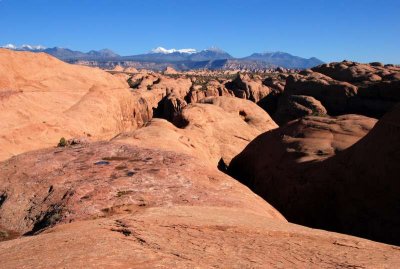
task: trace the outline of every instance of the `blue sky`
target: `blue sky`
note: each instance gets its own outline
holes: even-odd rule
[[[273,51],[282,51],[304,57],[317,57],[325,61],[336,61],[347,59],[363,62],[377,61],[400,64],[400,0],[291,0],[279,1],[257,0],[158,0],[22,0],[0,0],[0,44],[13,43],[19,45],[24,44],[65,47],[77,50],[87,51],[93,49],[109,48],[124,56],[146,52],[160,45],[167,48],[191,48],[202,49],[212,46],[217,46],[237,57],[245,56],[254,52]]]

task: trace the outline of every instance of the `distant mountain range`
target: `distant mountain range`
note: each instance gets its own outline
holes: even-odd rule
[[[281,52],[255,53],[249,56],[242,58],[235,58],[228,53],[218,48],[213,47],[205,50],[198,51],[194,49],[167,49],[160,47],[154,49],[147,53],[138,55],[124,56],[119,55],[108,49],[103,49],[98,51],[92,50],[88,52],[75,51],[70,49],[57,47],[51,48],[40,46],[23,45],[19,47],[9,44],[0,47],[20,51],[42,52],[47,53],[66,62],[91,65],[104,68],[108,68],[116,65],[129,66],[140,68],[147,68],[159,70],[167,66],[171,66],[179,70],[196,69],[243,69],[256,70],[277,67],[300,69],[310,68],[325,63],[314,57],[308,59]]]
[[[267,53],[255,53],[249,56],[242,58],[243,60],[267,62],[273,65],[288,68],[309,68],[317,66],[325,63],[314,57],[308,59],[292,55],[288,53],[282,52],[269,52]]]

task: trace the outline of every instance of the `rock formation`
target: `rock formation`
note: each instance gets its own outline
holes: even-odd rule
[[[115,65],[115,66],[112,70],[112,71],[117,72],[123,72],[125,68],[119,65]]]
[[[334,80],[327,76],[313,72],[306,76],[298,74],[289,76],[286,82],[285,91],[284,91],[286,95],[301,95],[310,96],[320,101],[327,110],[330,115],[335,115],[348,114],[350,109],[348,104],[350,99],[355,97],[357,93],[357,87],[348,83]]]
[[[274,117],[278,124],[281,125],[293,120],[301,118],[305,116],[323,116],[327,115],[327,111],[323,105],[319,101],[314,98],[310,96],[300,95],[289,95],[284,97],[280,98],[278,105],[278,109],[274,115]]]
[[[221,96],[235,96],[233,92],[227,89],[223,83],[214,79],[210,79],[212,80],[198,82],[200,81],[197,80],[193,81],[193,84],[191,89],[187,96],[185,98],[188,102],[193,103],[194,103],[198,102],[206,97]]]
[[[346,61],[343,62],[326,64],[289,76],[284,89],[285,95],[305,95],[310,96],[320,101],[327,110],[329,115],[339,115],[355,113],[377,118],[381,117],[395,105],[400,99],[400,68],[395,66],[378,64],[380,63],[364,64]],[[272,111],[266,110],[273,115]]]
[[[0,103],[2,110],[0,117],[0,160],[27,151],[56,145],[61,137],[84,137],[88,136],[92,139],[108,139],[123,131],[133,128],[131,121],[131,112],[133,108],[125,105],[130,99],[130,94],[127,83],[103,71],[87,67],[69,65],[46,54],[42,53],[17,52],[0,49]]]
[[[328,116],[368,107],[373,115],[388,110],[398,97],[397,85],[399,78],[396,67],[374,63],[364,66],[347,62],[319,67],[314,70],[298,71],[274,68],[241,73],[201,70],[175,73],[170,68],[166,74],[151,71],[120,68],[106,72],[100,70],[66,64],[47,55],[0,50],[0,149],[0,267],[9,268],[321,268],[397,268],[400,264],[400,248],[346,235],[313,229],[290,223],[286,220],[311,226],[370,238],[399,245],[399,220],[397,166],[399,162],[399,107],[374,125],[377,120],[358,115]],[[351,69],[352,81],[341,81],[342,69]],[[270,118],[269,113],[281,123],[281,128]],[[138,68],[144,67],[130,64],[123,67]],[[108,63],[111,70],[117,62]],[[216,61],[213,65],[230,64]],[[239,180],[228,176],[228,171]]]
[[[250,78],[250,75],[244,75],[238,74],[236,78],[230,82],[227,83],[226,86],[229,90],[233,91],[236,97],[242,98],[244,99],[248,99],[254,102],[257,102],[269,94],[272,91],[268,87],[264,85],[261,79],[256,77]]]
[[[400,146],[398,137],[400,108],[398,107],[383,117],[367,135],[363,137],[373,125],[374,120],[359,116],[342,116],[336,119],[308,117],[262,135],[255,139],[243,152],[233,159],[229,168],[230,173],[277,208],[288,220],[305,225],[369,238],[375,240],[396,244],[400,244],[400,234],[397,228],[400,222],[399,215],[398,200],[400,188],[396,173],[399,158]]]
[[[172,67],[169,66],[165,69],[164,74],[167,75],[174,75],[179,73]]]
[[[56,224],[107,216],[115,210],[134,212],[142,207],[184,206],[197,205],[208,207],[234,207],[238,209],[251,200],[252,208],[245,206],[243,210],[277,219],[284,220],[279,213],[245,188],[221,173],[197,162],[193,157],[157,149],[144,149],[117,143],[98,142],[93,144],[45,150],[29,153],[7,160],[1,164],[1,194],[5,198],[0,209],[0,225],[20,234],[33,234]],[[31,171],[35,171],[34,175],[25,177]],[[40,159],[40,164],[36,163]],[[161,176],[164,180],[160,181]]]
[[[0,175],[2,190],[1,224],[3,234],[15,236],[22,233],[30,235],[0,243],[0,258],[4,267],[9,268],[27,267],[36,268],[51,266],[72,268],[105,266],[110,267],[174,267],[179,268],[196,267],[262,267],[266,266],[281,267],[289,266],[330,268],[344,265],[362,267],[396,267],[400,262],[398,248],[348,236],[311,229],[287,223],[278,212],[243,186],[222,173],[200,163],[194,157],[156,149],[148,149],[106,142],[99,142],[88,145],[46,150],[23,154],[0,164]]]
[[[124,71],[125,73],[129,73],[134,74],[138,73],[138,70],[136,68],[132,67],[127,67],[129,68],[125,68]]]
[[[215,167],[221,161],[226,165],[253,139],[257,136],[262,133],[278,127],[268,114],[251,101],[243,100],[233,97],[209,97],[202,100],[201,103],[191,104],[183,108],[181,112],[176,115],[172,121],[178,128],[168,123],[158,120],[151,121],[146,127],[130,133],[123,134],[115,138],[115,140],[126,143],[137,145],[147,145],[153,147],[166,149],[194,155],[199,157]]]
[[[325,64],[312,68],[313,71],[321,73],[326,75],[336,80],[348,82],[352,83],[357,82],[374,82],[382,80],[382,76],[387,75],[393,72],[399,72],[400,68],[392,67],[383,68],[383,66],[371,65],[365,64],[361,64],[349,61],[340,62]],[[390,73],[384,74],[385,71]]]

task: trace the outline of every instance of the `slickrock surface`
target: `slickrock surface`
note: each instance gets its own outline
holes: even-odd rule
[[[152,148],[162,148],[194,155],[198,157],[205,162],[217,166],[222,158],[221,164],[228,165],[233,157],[240,153],[249,142],[262,133],[278,127],[265,111],[252,102],[233,97],[210,97],[202,100],[196,104],[191,104],[185,107],[173,121],[180,129],[167,122],[157,119],[152,121],[144,128],[118,136],[115,140],[124,143],[139,145],[145,145]]]
[[[125,68],[124,71],[126,73],[130,73],[134,74],[139,72],[136,68],[132,67],[127,67],[129,68]]]
[[[225,85],[230,90],[234,92],[235,96],[241,98],[250,100],[254,102],[257,102],[271,93],[271,89],[264,85],[260,77],[255,76],[251,77],[248,75],[244,75],[238,74],[236,78],[230,82]]]
[[[160,150],[153,150],[112,143],[100,142],[61,149],[45,150],[23,154],[1,163],[0,176],[4,200],[0,209],[1,225],[15,237],[10,231],[37,235],[18,238],[0,243],[0,259],[4,268],[52,268],[56,267],[73,268],[81,267],[90,268],[186,268],[190,267],[199,268],[217,267],[228,268],[276,268],[293,267],[326,268],[348,267],[389,268],[398,266],[400,262],[399,248],[362,239],[308,228],[288,223],[278,212],[244,186],[218,171],[202,164],[191,156]]]
[[[311,175],[312,181],[323,181],[327,183],[323,189],[332,189],[334,193],[341,194],[331,198],[330,207],[331,211],[328,216],[326,209],[318,211],[324,219],[329,220],[321,223],[319,227],[325,226],[332,230],[364,237],[383,242],[400,245],[400,209],[399,205],[400,189],[399,173],[400,155],[400,107],[398,104],[393,110],[384,116],[368,134],[353,146],[322,163],[318,170],[314,170]]]
[[[104,217],[113,211],[130,212],[142,207],[151,207],[189,205],[225,207],[232,207],[277,219],[284,220],[278,212],[245,187],[214,168],[203,165],[194,158],[187,155],[155,149],[147,149],[107,142],[98,142],[91,144],[44,150],[23,154],[1,163],[0,174],[1,197],[5,197],[0,209],[0,225],[10,231],[31,234],[60,222],[64,223],[85,219]]]
[[[0,259],[4,268],[372,268],[397,268],[400,263],[400,248],[348,236],[311,229],[232,209],[225,209],[201,206],[180,206],[178,207],[155,207],[141,209],[132,214],[114,215],[107,218],[78,222],[58,226],[34,237],[28,237],[0,243]]]
[[[327,116],[327,111],[321,102],[310,96],[302,95],[289,95],[284,97],[280,98],[278,109],[275,114],[274,117],[279,125],[282,125],[292,120],[298,119],[307,116]]]
[[[178,72],[172,67],[169,66],[165,69],[164,74],[171,75],[178,74]]]
[[[134,121],[140,127],[144,125],[154,117],[163,117],[169,120],[180,108],[177,103],[184,102],[184,98],[188,93],[192,84],[190,79],[182,77],[174,78],[152,73],[140,73],[133,76],[128,82],[133,90],[131,91],[134,101],[129,104],[129,107],[134,107],[133,117],[134,115]]]
[[[285,87],[286,81],[288,75],[286,74],[278,74],[280,75],[269,76],[264,79],[263,82],[264,85],[278,92],[283,92]]]
[[[400,158],[400,142],[399,137],[400,107],[397,108],[383,117],[365,137],[361,138],[372,126],[375,121],[359,116],[357,121],[353,116],[348,116],[347,125],[343,120],[323,119],[308,117],[262,135],[257,138],[240,154],[232,161],[229,169],[230,173],[278,209],[288,220],[305,225],[366,237],[375,240],[396,244],[400,244],[400,235],[398,227],[400,223],[398,166]]]
[[[121,65],[116,65],[113,69],[112,71],[119,72],[120,72],[124,71],[124,67],[120,66]]]
[[[400,67],[391,65],[385,65],[378,63],[364,64],[347,61],[325,64],[288,76],[285,85],[283,100],[289,95],[305,95],[310,96],[320,101],[327,110],[329,115],[339,115],[355,113],[371,117],[380,118],[387,112],[391,110],[396,103],[400,101]],[[263,106],[278,122],[273,113],[279,109],[271,110]],[[265,80],[266,86],[267,84],[271,81]],[[284,102],[280,104],[285,107],[286,105]]]
[[[398,183],[400,107],[374,125],[377,120],[357,115],[347,115],[334,118],[327,115],[355,110],[368,111],[377,117],[399,100],[397,86],[399,79],[397,67],[372,63],[368,65],[346,62],[319,67],[318,71],[273,70],[248,73],[205,71],[177,72],[169,68],[163,73],[135,69],[135,64],[128,69],[112,64],[108,73],[97,69],[70,65],[44,54],[0,50],[0,242],[0,268],[396,268],[400,267],[400,248],[346,235],[308,228],[287,222],[282,213],[290,220],[315,227],[348,233],[400,245]],[[268,113],[283,123],[302,117],[279,128]],[[248,187],[220,171],[229,172]],[[317,114],[323,117],[306,116]]]
[[[198,157],[198,161],[207,164],[211,164],[215,165],[218,160],[210,161],[210,155],[209,151],[213,148],[208,146],[202,137],[195,137],[183,129],[177,127],[171,123],[163,119],[154,118],[143,128],[138,129],[132,132],[120,134],[111,141],[120,143],[140,146],[148,148],[167,150],[190,155]]]
[[[213,79],[212,79],[207,82],[202,82],[202,81],[198,79],[194,80],[193,78],[193,84],[191,89],[187,96],[185,98],[188,102],[193,103],[194,103],[198,102],[206,97],[221,96],[235,96],[235,94],[231,91],[226,88],[224,83],[220,81]]]
[[[84,137],[89,136],[93,139],[109,139],[124,130],[129,130],[131,126],[130,120],[131,108],[123,106],[131,96],[127,83],[101,70],[86,67],[69,65],[45,54],[40,54],[25,52],[15,52],[0,48],[0,108],[2,112],[0,116],[0,160],[27,151],[56,145],[61,137]]]
[[[154,117],[160,117],[171,121],[182,112],[183,108],[189,103],[197,102],[208,96],[219,96],[223,95],[232,96],[232,92],[225,88],[224,83],[214,79],[207,80],[203,78],[191,79],[184,76],[173,77],[151,72],[143,71],[132,74],[118,73],[113,76],[97,69],[67,64],[45,54],[37,54],[26,52],[16,52],[2,49],[0,53],[0,70],[3,74],[0,80],[0,105],[4,112],[0,116],[0,142],[2,149],[0,156],[0,160],[28,151],[56,145],[61,137],[71,138],[76,137],[86,137],[92,140],[98,140],[109,139],[122,132],[134,130],[145,125]],[[250,140],[260,133],[256,133],[251,136],[245,135],[245,139]],[[205,89],[198,87],[206,84]],[[212,117],[222,117],[216,115]]]
[[[385,66],[379,63],[363,64],[358,63],[349,61],[344,61],[342,62],[336,62],[325,64],[312,68],[313,71],[321,73],[326,75],[336,80],[350,82],[350,83],[365,82],[373,82],[380,81],[383,79],[390,79],[390,77],[400,72],[400,68],[399,67],[387,65]]]
[[[232,158],[238,154],[247,144],[259,134],[263,132],[277,127],[274,121],[269,118],[268,114],[261,110],[258,111],[262,114],[253,114],[254,120],[252,119],[250,110],[247,110],[248,114],[246,112],[245,106],[253,106],[254,104],[249,101],[246,105],[242,104],[245,100],[241,100],[236,98],[226,99],[231,100],[232,104],[226,104],[231,108],[225,108],[211,104],[194,104],[183,110],[179,122],[183,122],[184,129],[188,131],[195,136],[203,138],[207,146],[211,151],[212,156],[214,160],[221,158],[224,164],[229,164]],[[238,104],[240,106],[233,107]],[[254,109],[258,109],[255,105]]]
[[[304,95],[313,97],[321,102],[331,115],[347,114],[349,110],[348,106],[349,99],[357,95],[357,87],[349,83],[334,80],[327,76],[314,72],[312,72],[306,76],[297,74],[289,76],[286,82],[285,90],[285,94],[298,95]]]

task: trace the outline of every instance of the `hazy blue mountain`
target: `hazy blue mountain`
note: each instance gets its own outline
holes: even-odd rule
[[[233,58],[231,55],[224,51],[218,48],[213,47],[208,49],[200,51],[196,53],[191,54],[189,58],[192,61],[202,61],[221,60],[231,59]]]
[[[242,58],[244,60],[252,60],[264,62],[269,64],[286,68],[310,68],[324,63],[324,62],[314,57],[308,59],[292,55],[288,53],[282,52],[267,52],[265,53],[255,53],[249,56]]]
[[[176,62],[187,61],[189,56],[187,53],[175,52],[171,53],[150,53],[137,55],[127,56],[122,57],[124,60],[152,62]]]
[[[49,54],[53,56],[62,60],[68,60],[66,61],[75,60],[103,60],[103,61],[119,59],[121,56],[108,49],[103,49],[98,51],[92,50],[86,53],[85,53],[78,51],[74,51],[69,49],[63,48],[56,47],[52,48],[48,48],[41,51]]]
[[[215,48],[206,49],[206,50],[197,51],[193,49],[184,49],[180,50],[172,49],[168,50],[160,47],[153,50],[146,54],[144,54],[122,57],[126,60],[131,60],[151,62],[176,62],[191,61],[195,62],[204,61],[208,61],[225,59],[229,59],[234,58],[226,52],[222,50]]]
[[[314,57],[308,59],[296,56],[283,52],[277,52],[255,53],[249,56],[242,58],[235,58],[225,51],[215,47],[199,51],[190,48],[186,49],[167,49],[160,47],[154,49],[147,53],[143,54],[127,56],[121,56],[108,49],[103,49],[98,51],[92,50],[86,53],[58,47],[50,48],[46,48],[42,46],[37,46],[23,45],[19,47],[12,44],[8,44],[1,47],[14,50],[38,52],[44,52],[62,60],[72,63],[79,61],[99,61],[99,66],[104,65],[108,62],[118,62],[122,64],[126,62],[153,63],[162,66],[170,64],[182,70],[203,68],[208,69],[217,69],[236,68],[253,70],[274,67],[278,67],[302,69],[313,67],[325,63]]]
[[[85,58],[87,55],[85,53],[78,51],[74,51],[69,49],[56,47],[52,48],[48,48],[39,51],[47,53],[53,56],[62,60],[67,60],[81,58]]]
[[[65,48],[58,47],[48,48],[41,46],[23,45],[19,47],[11,44],[8,44],[1,47],[19,51],[43,52],[44,52],[62,60],[73,60],[80,59],[85,60],[108,59],[117,58],[121,57],[121,56],[108,49],[103,49],[98,51],[92,50],[86,53],[80,51],[76,51]]]
[[[85,54],[93,57],[104,58],[117,58],[122,57],[111,50],[107,49],[103,49],[98,51],[92,50]]]

